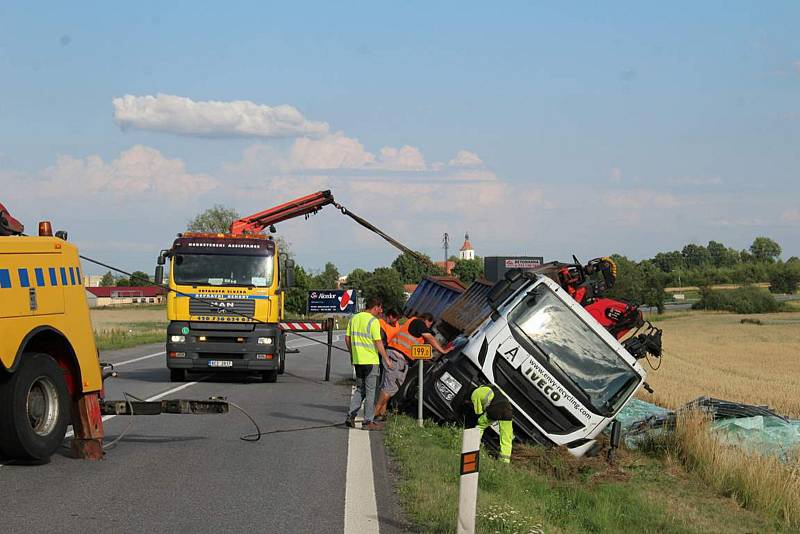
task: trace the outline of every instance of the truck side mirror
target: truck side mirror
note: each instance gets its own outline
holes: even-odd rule
[[[295,264],[294,260],[286,259],[284,264],[285,278],[284,283],[284,287],[288,288],[292,288],[295,284],[295,280],[294,273]]]
[[[157,265],[156,269],[155,270],[154,283],[157,285],[163,285],[164,281],[164,266],[162,265]]]
[[[167,250],[162,250],[158,256],[157,265],[161,266],[165,265],[166,261],[166,257],[168,252]]]

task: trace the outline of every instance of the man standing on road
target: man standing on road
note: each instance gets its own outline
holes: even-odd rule
[[[373,421],[374,411],[375,394],[380,367],[380,357],[385,363],[388,370],[392,367],[381,339],[381,330],[378,318],[382,311],[382,301],[376,297],[372,297],[367,300],[367,309],[353,316],[348,324],[345,338],[345,342],[350,352],[356,375],[356,389],[353,394],[346,422],[347,427],[354,427],[356,416],[364,403],[364,420],[361,428],[368,430],[379,430],[383,427]]]
[[[448,350],[440,345],[436,339],[431,329],[434,322],[433,316],[429,313],[424,313],[417,317],[411,317],[399,328],[394,336],[389,338],[388,360],[393,365],[387,366],[381,385],[381,391],[375,411],[375,417],[385,417],[389,400],[394,396],[405,381],[408,372],[412,346],[416,344],[430,344],[432,348],[442,354],[446,354]]]

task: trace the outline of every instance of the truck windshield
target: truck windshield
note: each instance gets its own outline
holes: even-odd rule
[[[176,283],[180,285],[242,286],[255,287],[268,287],[272,285],[274,272],[273,255],[249,255],[243,256],[215,254],[178,254],[173,259],[173,275]]]
[[[581,391],[573,392],[586,399],[597,412],[604,415],[610,415],[616,412],[639,382],[640,376],[594,331],[546,286],[538,285],[530,296],[519,303],[509,315],[509,323],[513,337],[544,366],[563,378]]]

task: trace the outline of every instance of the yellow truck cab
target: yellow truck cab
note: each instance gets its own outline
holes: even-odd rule
[[[49,223],[40,223],[40,236],[32,237],[12,234],[5,225],[7,213],[0,211],[0,277],[0,413],[0,458],[31,460],[45,460],[62,444],[68,424],[73,424],[78,438],[97,438],[93,447],[101,447],[102,429],[98,401],[102,386],[102,376],[87,304],[77,248],[59,237],[52,237]]]
[[[171,249],[163,251],[159,257],[156,281],[161,284],[166,257],[170,259],[168,277],[170,289],[167,306],[168,324],[166,346],[166,361],[172,381],[184,381],[188,371],[217,372],[233,371],[259,373],[265,382],[275,382],[285,368],[285,336],[279,325],[284,315],[284,290],[292,285],[291,260],[280,262],[277,244],[271,237],[260,234],[239,235],[204,233],[183,233],[175,240]],[[284,274],[278,267],[284,262]]]

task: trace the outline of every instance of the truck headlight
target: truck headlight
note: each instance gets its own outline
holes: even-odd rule
[[[271,345],[272,345],[274,341],[272,337],[261,337],[259,338],[258,339],[258,344]]]
[[[445,401],[450,402],[454,399],[455,395],[444,383],[439,380],[435,384],[436,389],[440,395]]]
[[[174,343],[184,343],[185,341],[185,336],[183,335],[173,335],[170,337],[170,341]]]

